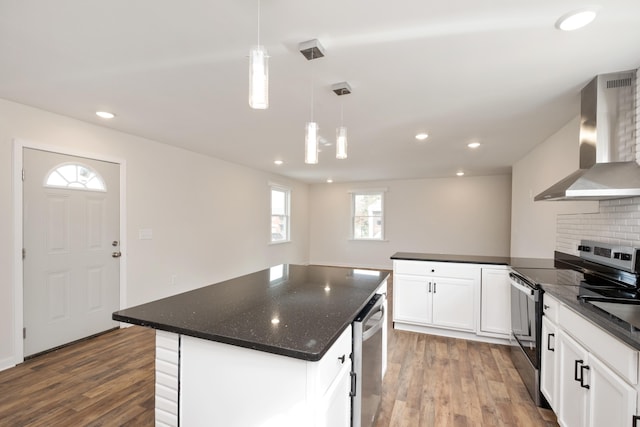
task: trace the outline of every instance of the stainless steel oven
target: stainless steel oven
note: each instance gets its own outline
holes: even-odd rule
[[[510,272],[511,290],[511,311],[512,335],[515,342],[511,350],[512,360],[530,394],[536,405],[549,407],[540,390],[540,377],[541,345],[540,341],[542,318],[542,290],[540,286],[515,272]]]

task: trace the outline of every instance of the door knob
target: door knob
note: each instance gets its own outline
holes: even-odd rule
[[[120,251],[116,251],[112,253],[112,257],[114,258],[118,258],[121,257],[122,253]]]

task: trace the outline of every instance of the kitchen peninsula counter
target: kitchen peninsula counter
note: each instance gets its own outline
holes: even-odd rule
[[[555,259],[551,258],[529,258],[501,256],[466,255],[454,254],[432,253],[398,252],[390,257],[394,260],[427,261],[434,262],[444,262],[470,264],[491,265],[498,265],[525,268],[554,268]]]

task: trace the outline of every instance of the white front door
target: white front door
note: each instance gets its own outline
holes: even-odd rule
[[[24,324],[25,330],[24,355],[29,356],[115,327],[119,324],[111,319],[112,313],[119,309],[119,253],[120,249],[119,212],[119,164],[32,149],[24,148],[23,154],[24,176],[23,190],[24,290]]]

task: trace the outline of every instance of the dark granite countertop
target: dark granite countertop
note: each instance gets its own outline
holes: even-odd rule
[[[420,253],[406,252],[398,252],[391,256],[391,259],[398,260],[430,261],[439,262],[465,263],[495,265],[516,266],[526,268],[554,268],[554,258],[525,258],[502,256],[459,255],[449,254]]]
[[[387,272],[334,267],[291,265],[284,265],[282,269],[268,269],[145,304],[115,312],[112,316],[114,320],[196,337],[310,361],[319,360],[364,307],[387,276]]]
[[[578,292],[578,288],[574,286],[569,286],[542,284],[543,290],[551,295],[586,318],[590,320],[614,336],[636,349],[640,351],[640,331],[636,329],[628,323],[613,316],[600,309],[577,298]],[[640,306],[635,306],[636,309],[640,310]]]
[[[584,317],[588,319],[622,341],[639,350],[640,350],[640,331],[628,323],[588,303],[578,299],[579,285],[584,278],[582,272],[567,266],[566,268],[544,269],[513,268],[518,272],[540,285],[545,292],[551,295]],[[640,306],[634,306],[629,309],[640,310]]]

